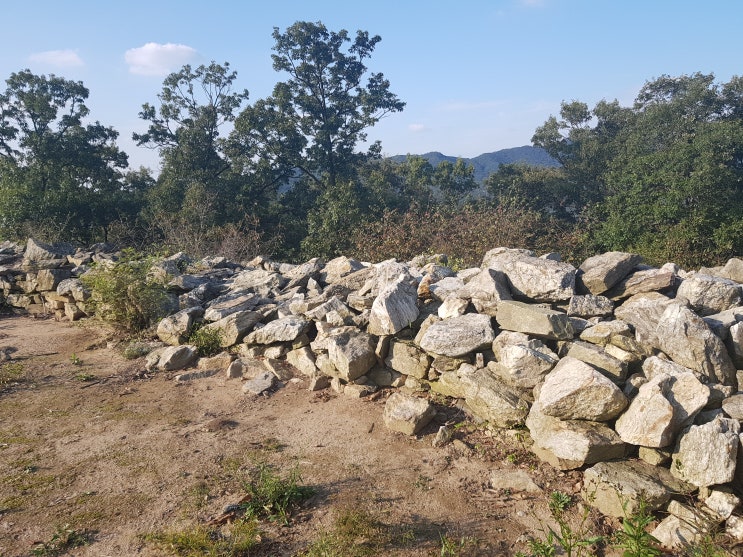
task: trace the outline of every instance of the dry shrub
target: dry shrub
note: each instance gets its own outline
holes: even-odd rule
[[[485,252],[495,247],[528,248],[539,252],[565,250],[568,255],[573,253],[572,244],[576,241],[575,232],[570,226],[554,219],[547,218],[534,211],[501,206],[496,207],[481,205],[464,207],[455,211],[440,209],[429,211],[410,210],[404,213],[386,212],[379,221],[367,224],[357,231],[354,237],[354,256],[363,260],[378,261],[394,257],[400,260],[409,260],[422,253],[444,253],[465,265],[479,265]]]

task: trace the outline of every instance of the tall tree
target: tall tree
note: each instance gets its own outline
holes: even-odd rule
[[[357,166],[370,156],[379,156],[380,144],[374,143],[366,153],[357,152],[358,145],[367,140],[366,130],[387,114],[403,110],[404,104],[389,89],[390,84],[381,73],[372,73],[364,80],[367,74],[366,62],[382,38],[358,30],[353,41],[346,30],[330,31],[322,23],[297,22],[283,32],[274,27],[273,68],[288,75],[288,80],[277,83],[270,97],[245,111],[236,123],[236,140],[240,143],[252,145],[280,168],[296,170],[321,190],[326,185],[332,189],[340,178],[351,179]]]
[[[180,210],[184,202],[206,195],[214,206],[209,212],[216,218],[223,215],[234,198],[227,176],[231,163],[224,154],[224,143],[220,133],[226,124],[233,122],[241,106],[248,98],[248,90],[232,91],[238,73],[230,70],[229,63],[219,64],[212,62],[208,65],[201,65],[195,69],[188,65],[166,77],[161,91],[158,95],[159,107],[146,103],[138,116],[149,123],[147,132],[132,135],[138,145],[158,149],[162,160],[162,168],[152,199],[155,213],[166,211],[171,213]]]
[[[121,217],[126,208],[116,206],[112,199],[126,195],[121,171],[127,167],[127,155],[115,145],[118,134],[113,128],[104,126],[99,122],[85,123],[90,111],[84,104],[90,92],[81,83],[54,76],[35,75],[28,69],[13,74],[6,80],[7,88],[0,96],[0,225],[4,235],[35,232],[80,241],[105,238],[109,223]]]

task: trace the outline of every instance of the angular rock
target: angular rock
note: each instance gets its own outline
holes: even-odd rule
[[[159,355],[159,359],[157,362],[157,368],[166,371],[170,371],[182,369],[187,367],[196,361],[198,355],[196,347],[191,345],[182,345],[180,346],[172,346],[164,349]]]
[[[703,316],[714,314],[741,305],[741,294],[740,285],[730,280],[702,274],[695,274],[686,277],[678,288],[676,298],[687,300],[694,311]]]
[[[377,296],[373,303],[369,320],[368,333],[375,335],[392,335],[407,327],[418,318],[419,311],[417,305],[417,290],[403,275],[395,282],[382,289]]]
[[[330,336],[328,340],[328,356],[339,377],[347,381],[352,381],[363,375],[373,367],[377,361],[375,352],[376,344],[371,335],[360,331],[351,329]]]
[[[590,257],[584,261],[579,268],[578,281],[587,291],[594,295],[600,294],[608,290],[625,278],[642,259],[639,255],[620,252],[608,252],[603,254]]]
[[[743,259],[737,258],[730,258],[726,263],[723,269],[722,275],[726,278],[730,279],[736,282],[736,283],[743,284]]]
[[[692,370],[708,382],[719,383],[737,388],[737,382],[735,368],[721,339],[714,334],[704,320],[686,307],[677,303],[669,305],[660,318],[656,330],[659,348],[664,352],[674,361]]]
[[[666,309],[672,305],[680,306],[680,304],[657,292],[633,295],[614,311],[615,317],[631,325],[635,330],[636,340],[650,349],[659,348],[660,342],[657,331],[658,324]]]
[[[70,295],[78,302],[83,302],[90,298],[90,293],[78,278],[69,278],[61,281],[57,286],[57,294],[64,296]]]
[[[608,317],[613,314],[614,304],[610,299],[603,296],[587,295],[575,295],[570,298],[567,314],[570,316],[577,316],[585,318],[594,317]]]
[[[504,300],[511,300],[512,298],[509,290],[507,277],[501,272],[494,269],[486,268],[478,271],[476,275],[465,281],[465,287],[460,293],[465,297],[469,297],[472,304],[479,313],[495,316],[497,311],[497,307],[500,302]]]
[[[469,305],[469,301],[466,299],[453,296],[449,296],[441,305],[438,310],[438,316],[444,319],[464,315]]]
[[[623,384],[627,376],[628,368],[627,363],[622,361],[611,355],[603,348],[599,346],[581,341],[567,342],[561,351],[561,355],[577,359],[589,364],[595,368],[617,384]]]
[[[427,377],[432,358],[412,343],[408,341],[393,339],[390,343],[388,355],[385,361],[387,366],[400,373],[422,379],[428,378]]]
[[[207,321],[217,321],[234,313],[241,311],[246,311],[254,309],[257,305],[260,299],[256,294],[241,291],[235,291],[213,299],[207,306],[204,313],[204,319]]]
[[[727,345],[730,349],[729,354],[737,368],[743,369],[743,321],[730,327],[729,332],[729,336]]]
[[[540,302],[555,302],[568,299],[574,294],[576,270],[571,264],[509,252],[491,257],[485,256],[488,261],[487,267],[503,272],[508,279],[510,290],[513,296]]]
[[[251,332],[245,339],[245,344],[271,344],[279,342],[291,342],[304,333],[310,328],[311,322],[302,317],[290,315],[286,317],[274,320],[262,327]]]
[[[270,371],[266,370],[259,373],[257,375],[243,383],[242,392],[246,394],[260,395],[268,391],[274,387],[276,383],[276,376]]]
[[[659,292],[665,291],[673,288],[678,280],[676,273],[668,269],[656,269],[652,268],[638,271],[631,274],[605,293],[606,296],[615,301],[644,293]]]
[[[489,347],[495,338],[490,316],[478,314],[466,314],[461,316],[435,322],[430,325],[420,339],[419,346],[428,352],[446,356],[457,357]]]
[[[561,420],[542,413],[540,403],[536,401],[529,412],[526,423],[534,443],[532,450],[541,459],[555,467],[564,470],[576,469],[588,464],[624,457],[625,445],[614,431],[603,423],[578,420]]]
[[[450,296],[466,298],[466,292],[464,283],[462,279],[456,276],[454,277],[447,277],[429,285],[429,289],[431,296],[435,299],[441,302],[445,301]]]
[[[672,458],[671,473],[676,477],[699,487],[728,483],[733,480],[735,474],[737,453],[739,446],[740,423],[736,420],[718,417],[712,421],[701,425],[693,425],[683,432],[677,442]]]
[[[497,365],[493,362],[488,362],[488,368],[508,384],[523,388],[532,388],[537,385],[559,360],[558,356],[537,339],[530,339],[526,334],[503,330],[495,339],[492,346],[493,351],[498,361]]]
[[[252,311],[241,311],[229,315],[217,321],[205,325],[203,329],[218,331],[220,338],[220,346],[226,348],[234,345],[240,342],[250,332],[254,325],[260,321],[262,317],[260,313]]]
[[[291,351],[286,354],[286,361],[295,367],[304,375],[309,377],[313,377],[319,373],[315,364],[316,359],[312,351],[309,347],[305,346]]]
[[[415,435],[427,425],[437,413],[432,404],[425,399],[416,397],[398,392],[391,395],[386,401],[383,416],[385,424],[391,430],[400,432],[407,435]]]
[[[267,292],[272,288],[282,288],[287,284],[288,280],[278,273],[261,269],[243,271],[235,276],[232,283],[232,290],[259,290],[263,293]]]
[[[694,488],[676,479],[664,468],[651,465],[642,461],[601,462],[584,471],[582,497],[606,516],[623,517],[636,513],[640,507],[640,502],[644,501],[647,509],[652,512],[661,508],[668,502],[673,493],[690,493]]]
[[[38,292],[51,291],[56,291],[58,286],[62,281],[70,278],[71,274],[68,269],[42,269],[36,274],[37,288]]]
[[[714,333],[723,340],[727,340],[730,328],[737,323],[743,321],[743,306],[738,306],[713,314],[704,316],[703,319]]]
[[[352,318],[355,314],[338,298],[334,296],[328,300],[315,307],[304,312],[304,315],[308,318],[317,321],[328,320],[328,316],[331,312],[340,317],[341,321]]]
[[[588,420],[598,422],[608,421],[619,415],[628,406],[628,400],[614,383],[586,363],[571,357],[565,357],[559,361],[555,367],[546,377],[540,389],[539,400],[543,414],[565,420]]]
[[[585,329],[580,333],[579,338],[584,341],[601,346],[605,346],[611,343],[614,338],[618,336],[625,338],[630,338],[634,339],[634,334],[628,324],[620,320],[614,320],[612,321],[603,321]]]
[[[364,269],[364,265],[358,261],[344,256],[339,256],[327,262],[320,273],[320,280],[328,284],[332,284],[337,283],[340,279],[357,271]]]
[[[197,365],[198,368],[203,370],[210,369],[222,370],[227,368],[233,361],[234,357],[229,352],[223,351],[216,355],[209,357],[205,357],[199,358]]]
[[[506,330],[520,332],[541,337],[562,340],[573,339],[574,331],[569,317],[564,313],[538,306],[516,301],[504,301],[499,304],[496,319],[500,327]]]
[[[47,260],[53,260],[62,259],[66,260],[67,255],[73,254],[75,251],[72,247],[64,244],[49,244],[38,241],[28,237],[24,254],[24,260],[28,262],[37,262]]]
[[[203,310],[199,307],[192,307],[180,311],[164,318],[158,323],[157,330],[157,336],[165,343],[176,346],[187,342],[188,338],[196,319],[203,315]]]

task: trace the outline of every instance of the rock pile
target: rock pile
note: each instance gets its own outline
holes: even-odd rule
[[[345,257],[290,265],[259,258],[241,266],[218,257],[192,261],[180,253],[153,267],[177,301],[177,310],[160,322],[156,331],[164,346],[148,355],[147,364],[151,369],[178,370],[197,365],[202,371],[178,376],[184,380],[216,371],[244,379],[243,391],[256,394],[274,388],[292,369],[308,378],[311,389],[334,388],[353,396],[365,396],[380,388],[396,388],[385,404],[384,418],[388,428],[408,434],[417,434],[436,415],[425,391],[462,399],[472,414],[495,427],[528,426],[536,455],[559,469],[584,469],[583,496],[606,515],[623,516],[644,500],[651,510],[663,509],[669,513],[654,533],[669,548],[695,539],[709,522],[726,522],[728,532],[743,541],[743,520],[732,513],[738,508],[743,466],[740,421],[743,417],[743,394],[737,394],[743,360],[743,259],[732,259],[723,267],[687,272],[670,263],[656,269],[642,264],[638,255],[612,252],[590,257],[578,269],[551,254],[540,257],[527,250],[496,248],[485,254],[481,267],[453,272],[442,255],[421,256],[406,264],[392,260],[371,265]],[[6,243],[0,247],[0,287],[6,305],[31,310],[46,309],[73,320],[87,314],[89,295],[78,278],[90,263],[114,258],[102,245],[88,252],[48,246],[29,240],[24,251]],[[219,332],[222,345],[231,353],[197,361],[196,347],[185,344],[195,323]],[[697,493],[704,510],[690,508],[671,496]]]

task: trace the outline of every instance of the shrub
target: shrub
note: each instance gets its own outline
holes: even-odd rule
[[[188,344],[194,345],[197,349],[198,353],[200,357],[205,357],[214,355],[218,353],[222,350],[222,334],[218,329],[205,327],[199,323],[191,329],[188,340]]]
[[[101,318],[110,321],[117,327],[128,333],[133,333],[147,328],[168,313],[170,298],[164,286],[147,277],[153,262],[151,257],[143,257],[132,250],[124,250],[120,259],[114,262],[101,264],[81,277],[82,282],[92,293],[90,301],[96,314]]]

